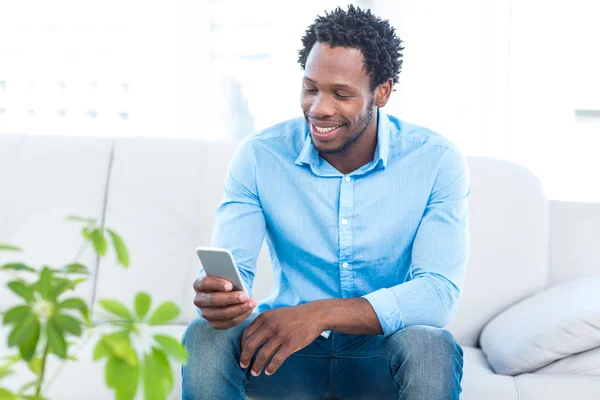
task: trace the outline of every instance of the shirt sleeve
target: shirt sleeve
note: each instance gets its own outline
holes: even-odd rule
[[[238,268],[251,297],[258,256],[265,236],[266,224],[258,193],[256,171],[256,160],[251,141],[247,139],[242,142],[236,151],[230,163],[224,184],[224,197],[217,209],[211,244],[214,247],[225,248],[231,251]]]
[[[443,327],[447,324],[457,304],[464,280],[469,250],[468,199],[470,192],[470,185],[467,162],[463,155],[456,150],[448,149],[442,157],[430,196],[413,243],[411,268],[408,282],[388,288],[382,288],[364,296],[371,304],[381,325],[385,337],[404,327],[412,325],[424,325]]]

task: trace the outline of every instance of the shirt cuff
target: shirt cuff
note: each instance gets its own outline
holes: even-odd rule
[[[362,297],[369,301],[377,316],[385,338],[403,327],[403,320],[398,301],[390,289],[383,288],[363,296]]]

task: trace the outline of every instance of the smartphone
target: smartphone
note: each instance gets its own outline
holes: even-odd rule
[[[232,283],[233,287],[233,291],[242,291],[248,294],[232,254],[228,249],[204,247],[197,247],[196,252],[200,260],[202,266],[207,275],[224,279]]]

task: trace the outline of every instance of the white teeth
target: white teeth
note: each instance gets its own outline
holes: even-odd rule
[[[316,130],[321,133],[326,133],[338,128],[340,126],[336,127],[326,128],[322,128],[315,126]]]

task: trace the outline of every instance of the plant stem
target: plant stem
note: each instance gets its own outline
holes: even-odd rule
[[[49,342],[47,341],[44,348],[44,353],[43,353],[41,370],[38,382],[36,386],[36,398],[39,398],[43,381],[44,377],[45,370],[46,364],[46,360],[48,355],[49,347]]]
[[[56,369],[51,377],[45,387],[46,393],[60,374],[66,365],[66,363],[71,360],[66,359],[61,362],[61,363]],[[79,354],[87,345],[90,341],[92,337],[94,328],[89,328],[87,337],[80,343],[80,348],[75,351],[76,354]]]

